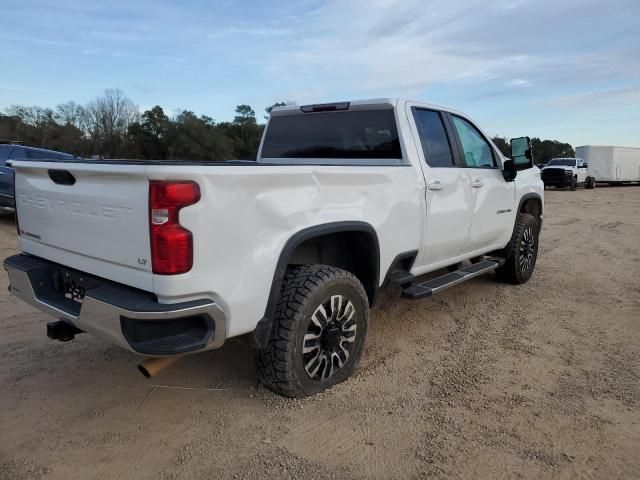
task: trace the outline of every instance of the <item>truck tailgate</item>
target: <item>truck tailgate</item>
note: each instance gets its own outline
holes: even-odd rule
[[[21,248],[25,252],[83,271],[146,290],[152,290],[148,210],[148,184],[145,165],[39,162],[15,162],[15,189]]]

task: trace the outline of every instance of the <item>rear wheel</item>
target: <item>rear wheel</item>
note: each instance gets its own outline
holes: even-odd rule
[[[594,177],[587,177],[586,181],[585,182],[585,188],[588,189],[594,189],[595,187],[595,181]]]
[[[504,253],[505,259],[505,263],[500,267],[496,271],[497,278],[501,281],[516,284],[521,284],[527,282],[533,273],[537,260],[539,233],[539,222],[532,214],[520,214],[517,220],[510,244],[505,249]]]
[[[303,397],[323,391],[344,380],[352,374],[361,356],[367,332],[369,308],[367,296],[360,281],[349,272],[334,267],[322,265],[308,265],[294,268],[287,272],[277,307],[270,338],[266,347],[256,351],[256,363],[262,383],[276,393],[290,397]]]

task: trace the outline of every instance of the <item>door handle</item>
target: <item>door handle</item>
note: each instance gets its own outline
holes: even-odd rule
[[[439,181],[434,181],[436,182],[429,183],[427,187],[430,190],[435,191],[439,191],[444,189],[444,185]]]
[[[471,186],[474,188],[480,188],[484,186],[484,182],[483,181],[479,179],[476,179],[471,182]]]

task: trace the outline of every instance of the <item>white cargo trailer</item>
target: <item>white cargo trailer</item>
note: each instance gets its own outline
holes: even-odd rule
[[[594,146],[589,145],[576,147],[576,157],[582,158],[588,166],[588,174],[598,182],[620,183],[625,182],[640,182],[640,148],[612,146]]]

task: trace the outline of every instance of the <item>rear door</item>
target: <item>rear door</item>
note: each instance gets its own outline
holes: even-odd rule
[[[17,214],[19,222],[21,247],[23,251],[70,267],[142,289],[152,290],[150,251],[148,199],[148,184],[145,165],[16,161],[14,165]]]
[[[507,182],[504,178],[497,160],[497,155],[492,145],[479,129],[468,120],[457,115],[451,114],[450,118],[462,160],[470,177],[470,184],[472,192],[472,204],[470,222],[470,251],[502,246],[506,243],[505,238],[511,235],[515,217],[514,206],[514,196],[515,182]]]
[[[470,215],[472,200],[469,176],[466,170],[458,164],[457,151],[454,147],[455,139],[451,138],[445,126],[445,118],[443,113],[436,110],[409,104],[410,123],[414,132],[414,138],[419,139],[419,155],[423,163],[427,185],[426,196],[426,223],[427,229],[424,254],[422,260],[422,265],[433,265],[443,263],[466,252],[470,229]]]

